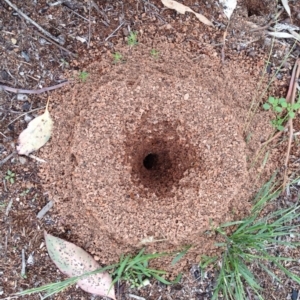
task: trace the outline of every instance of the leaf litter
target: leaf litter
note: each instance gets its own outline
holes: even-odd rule
[[[100,265],[93,259],[93,257],[81,248],[72,243],[63,240],[45,232],[44,235],[47,249],[50,257],[57,267],[65,274],[70,277],[79,276],[85,273],[99,269]],[[105,296],[115,299],[115,294],[111,277],[108,272],[100,272],[89,276],[82,279],[78,280],[77,285],[85,291],[96,295]]]
[[[32,120],[28,125],[26,129],[22,131],[19,137],[18,141],[18,145],[16,148],[19,155],[24,155],[28,156],[31,153],[39,149],[47,143],[51,136],[52,131],[53,127],[53,121],[50,115],[48,108],[49,102],[49,97],[46,106],[45,112],[41,115]]]

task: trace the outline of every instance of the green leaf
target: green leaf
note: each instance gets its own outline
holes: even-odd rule
[[[273,97],[269,97],[268,101],[270,104],[274,104],[275,102],[275,98]]]
[[[294,118],[295,116],[295,112],[291,111],[288,113],[288,114],[290,118]]]
[[[281,98],[278,100],[279,104],[283,105],[281,106],[285,105],[286,108],[287,104],[287,103],[285,98]]]
[[[178,253],[178,255],[172,260],[171,265],[175,265],[187,252],[191,247],[192,246],[187,246],[182,252]]]
[[[278,106],[274,107],[274,109],[275,111],[280,113],[281,111],[282,113],[283,109],[281,107]]]
[[[263,107],[265,110],[269,110],[271,106],[269,105],[271,104],[265,103],[264,102]]]
[[[278,125],[277,128],[279,131],[283,131],[284,130],[284,126],[280,125]]]

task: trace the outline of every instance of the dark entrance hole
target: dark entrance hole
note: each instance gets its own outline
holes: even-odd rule
[[[148,170],[152,170],[157,168],[158,160],[158,155],[156,154],[151,153],[149,154],[144,158],[143,163],[144,167]]]
[[[144,187],[138,192],[141,194],[150,192],[162,197],[171,195],[172,188],[177,186],[185,171],[190,168],[195,166],[200,161],[197,157],[195,149],[186,140],[182,142],[176,130],[176,124],[171,124],[165,121],[154,124],[148,123],[146,118],[144,123],[139,125],[137,131],[127,136],[126,147],[129,162],[132,168],[132,176],[133,182]]]

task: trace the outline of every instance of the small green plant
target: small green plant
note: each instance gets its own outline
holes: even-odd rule
[[[150,53],[153,58],[157,59],[159,56],[159,51],[155,49],[151,49]]]
[[[21,193],[20,194],[21,198],[22,197],[26,195],[30,192],[30,189],[26,189]]]
[[[121,53],[119,52],[117,52],[113,54],[114,63],[117,63],[122,61],[123,59],[123,57]]]
[[[6,174],[5,179],[6,180],[10,182],[12,185],[15,181],[15,173],[14,173],[10,170],[8,170]]]
[[[78,76],[79,78],[79,80],[83,81],[81,82],[86,82],[87,79],[89,75],[89,73],[85,71],[80,71]]]
[[[278,130],[280,131],[284,130],[284,125],[290,118],[294,118],[296,113],[300,108],[300,96],[297,102],[293,104],[287,102],[285,98],[281,98],[269,97],[268,101],[262,105],[265,110],[269,110],[272,109],[276,116],[276,118],[275,119],[271,121],[272,125]]]
[[[216,284],[212,298],[214,300],[218,300],[220,295],[226,300],[242,300],[247,299],[247,293],[246,289],[251,289],[256,295],[258,299],[263,300],[261,293],[262,288],[249,267],[250,263],[258,266],[274,279],[280,281],[277,275],[272,271],[270,266],[273,265],[297,283],[300,284],[300,277],[288,270],[285,266],[288,262],[297,262],[297,259],[275,255],[268,249],[275,249],[279,246],[284,247],[298,247],[299,243],[292,241],[290,237],[287,238],[292,232],[294,237],[299,237],[299,233],[296,232],[300,224],[292,223],[300,218],[300,205],[298,204],[288,208],[277,210],[263,217],[262,211],[269,202],[279,197],[280,191],[275,189],[272,180],[265,184],[258,194],[255,199],[255,204],[249,217],[242,220],[223,224],[213,230],[222,237],[224,241],[216,245],[224,249],[221,260],[219,274],[216,280]],[[228,228],[234,229],[230,235],[226,232]],[[202,263],[206,266],[205,259]],[[206,258],[206,262],[210,260]]]
[[[22,291],[15,294],[12,296],[21,296],[44,292],[45,294],[42,299],[45,299],[50,296],[58,293],[74,284],[79,280],[90,275],[91,275],[106,271],[110,272],[113,280],[110,288],[114,288],[114,284],[117,282],[124,281],[128,282],[133,287],[141,287],[147,285],[150,278],[154,278],[167,285],[177,283],[181,280],[181,274],[173,281],[168,281],[163,277],[166,273],[165,271],[149,268],[149,262],[153,259],[168,255],[170,254],[165,253],[145,254],[143,248],[135,257],[127,256],[121,256],[119,263],[107,266],[84,274],[79,276],[69,278],[63,281],[49,284],[43,286]],[[182,252],[186,253],[187,249],[185,249],[177,255],[177,262],[182,256]]]
[[[129,34],[128,39],[127,37],[127,42],[129,46],[134,46],[138,44],[137,39],[137,33],[132,31]]]

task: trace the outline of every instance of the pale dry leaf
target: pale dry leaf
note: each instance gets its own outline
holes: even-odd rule
[[[289,16],[291,17],[291,12],[288,2],[288,0],[281,0],[282,4],[284,7]]]
[[[63,273],[70,277],[78,276],[83,274],[100,268],[100,265],[94,260],[92,256],[82,249],[74,244],[53,236],[45,232],[44,235],[47,249],[51,259]],[[110,297],[110,298],[115,300],[114,286],[111,287],[112,281],[111,276],[106,272],[101,272],[96,274],[90,275],[85,278],[78,281],[77,285],[85,291],[97,295]]]
[[[36,118],[29,122],[27,128],[20,133],[18,141],[18,145],[16,148],[19,155],[28,155],[33,152],[45,145],[51,136],[53,126],[53,122],[51,118],[50,114],[48,110],[48,102],[44,113]]]
[[[177,12],[181,14],[185,14],[186,12],[190,12],[194,14],[198,19],[200,21],[205,24],[209,26],[214,26],[213,23],[204,16],[201,14],[194,12],[191,8],[180,3],[176,1],[172,0],[161,0],[164,6],[168,7],[168,8],[176,10]]]
[[[237,3],[237,0],[219,0],[220,4],[222,5],[224,10],[224,14],[226,15],[229,20],[233,12],[236,7]]]

